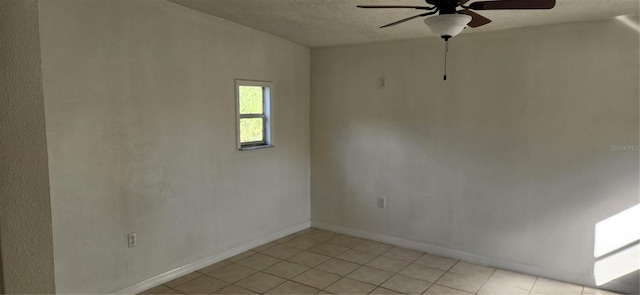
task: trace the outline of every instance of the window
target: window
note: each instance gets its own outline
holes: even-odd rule
[[[273,87],[272,83],[267,82],[236,80],[236,97],[237,113],[238,149],[244,150],[268,147],[272,147],[271,134],[271,127],[272,123],[271,112],[271,101],[272,103],[271,91]]]

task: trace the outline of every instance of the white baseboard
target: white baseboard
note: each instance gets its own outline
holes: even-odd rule
[[[279,231],[251,241],[208,257],[169,271],[120,290],[116,291],[110,294],[136,294],[167,282],[197,270],[202,268],[229,258],[246,251],[275,240],[310,227],[310,222],[308,221],[284,229]]]
[[[580,277],[562,272],[519,263],[495,257],[490,257],[437,246],[424,243],[381,234],[360,230],[324,222],[311,220],[311,226],[317,228],[362,238],[389,244],[405,248],[421,251],[440,256],[449,257],[468,262],[512,271],[576,284],[601,288],[593,285],[593,278]],[[622,292],[628,294],[632,294],[637,293],[637,287],[632,285],[615,282],[607,283],[607,289],[617,292]]]

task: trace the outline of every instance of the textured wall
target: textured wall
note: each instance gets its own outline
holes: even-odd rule
[[[37,0],[2,0],[0,4],[0,171],[0,222],[1,244],[2,280],[5,293],[54,293],[53,251],[45,126],[45,118],[42,89],[38,21]]]
[[[2,241],[1,243],[2,238],[1,227],[0,228],[0,294],[4,294],[6,293],[4,290],[4,278],[3,269],[2,254],[1,256],[2,250],[1,252],[2,246]]]
[[[610,145],[638,145],[639,128],[639,48],[638,33],[615,20],[464,35],[450,41],[449,81],[442,81],[444,43],[438,38],[312,49],[312,220],[406,239],[536,268],[593,284],[594,250],[594,228],[597,223],[638,203],[638,150],[614,151]],[[376,208],[376,197],[387,197],[387,209]],[[378,87],[379,76],[387,76],[387,88]],[[622,281],[637,286],[637,273]]]
[[[310,175],[309,136],[309,54],[308,48],[164,1],[156,0],[129,1],[44,0],[39,2],[45,103],[49,156],[57,291],[61,293],[98,293],[114,291],[241,244],[309,220],[309,179]],[[240,152],[236,148],[234,82],[235,78],[273,81],[275,85],[275,105],[274,148]],[[126,234],[137,231],[138,247],[127,249]]]

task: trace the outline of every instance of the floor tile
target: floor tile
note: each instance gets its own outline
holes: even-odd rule
[[[273,242],[275,242],[279,244],[285,243],[286,242],[299,236],[295,234],[291,234],[291,235],[286,236],[278,239]]]
[[[604,290],[597,289],[586,287],[584,287],[583,290],[582,294],[587,295],[619,295],[619,293],[612,292]]]
[[[375,285],[379,285],[394,275],[394,273],[365,266],[363,266],[351,273],[347,276],[348,278]]]
[[[224,287],[228,285],[228,283],[211,277],[206,276],[202,276],[195,279],[184,283],[173,288],[185,294],[209,294]]]
[[[382,254],[383,256],[391,258],[405,261],[409,262],[413,262],[414,261],[423,255],[424,253],[417,251],[412,250],[398,247],[394,247]]]
[[[288,281],[280,285],[269,291],[265,294],[316,294],[320,290],[291,281]]]
[[[330,259],[330,257],[314,253],[304,251],[288,259],[291,263],[292,262],[310,267],[314,267],[329,259]]]
[[[167,295],[184,294],[174,289],[169,288],[169,289],[162,292],[157,295]]]
[[[303,251],[301,250],[296,248],[290,247],[283,245],[277,245],[262,252],[263,254],[282,259],[287,259]]]
[[[331,244],[327,243],[323,243],[308,249],[307,251],[308,251],[320,254],[327,256],[334,257],[348,250],[349,248],[341,246]]]
[[[205,274],[209,273],[215,270],[228,265],[232,263],[228,261],[220,261],[220,262],[210,265],[199,270],[197,271],[204,274]]]
[[[254,248],[252,249],[251,250],[255,252],[263,252],[263,251],[275,246],[279,244],[274,241],[273,241]]]
[[[315,267],[316,269],[340,275],[341,276],[345,276],[359,267],[361,265],[354,263],[338,259],[330,259]]]
[[[195,272],[193,272],[188,274],[168,282],[162,284],[171,288],[175,287],[186,282],[202,276],[202,274]]]
[[[322,289],[328,286],[342,277],[334,274],[312,269],[304,273],[303,273],[292,279],[293,281],[307,285],[315,288]]]
[[[404,294],[399,292],[387,289],[380,287],[379,287],[370,293],[368,294]]]
[[[139,293],[137,294],[159,294],[170,289],[168,287],[161,285],[149,289]]]
[[[411,264],[400,272],[400,274],[410,277],[430,282],[434,282],[440,278],[445,272],[441,270],[431,268],[417,264]]]
[[[477,292],[487,280],[479,277],[473,277],[451,272],[448,272],[435,282],[439,285],[461,290],[468,292],[473,293]]]
[[[419,280],[401,275],[395,275],[380,286],[389,289],[407,294],[420,294],[426,290],[432,283],[420,280]]]
[[[257,293],[234,285],[230,285],[215,292],[211,294],[222,294],[226,295],[237,294],[257,294]]]
[[[250,268],[237,264],[233,264],[226,266],[216,270],[208,274],[208,275],[222,280],[230,283],[234,283],[256,272],[256,271]]]
[[[467,276],[480,278],[484,279],[488,279],[492,275],[495,270],[494,268],[469,263],[460,261],[448,271],[451,272]]]
[[[322,243],[322,241],[315,240],[307,238],[303,236],[299,236],[283,243],[283,245],[284,245],[302,250],[306,250],[318,244]]]
[[[531,290],[536,280],[536,277],[517,273],[503,270],[497,269],[490,277],[487,283],[493,283],[505,285],[515,287],[522,289]]]
[[[263,272],[287,279],[290,279],[310,269],[308,267],[290,262],[286,261],[281,262],[263,270]]]
[[[239,281],[234,285],[236,285],[249,290],[260,293],[263,293],[281,284],[287,280],[271,275],[259,272]]]
[[[260,246],[143,292],[142,294],[247,294],[265,293],[272,294],[368,294],[419,294],[474,294],[482,295],[499,294],[601,294],[610,295],[614,293],[488,267],[367,240],[313,228],[310,228]]]
[[[380,255],[392,248],[392,246],[390,245],[385,244],[371,241],[366,241],[353,248],[355,250],[366,252],[376,255]]]
[[[316,230],[316,229],[312,227],[308,227],[310,228],[307,228],[303,230],[299,231],[295,233],[293,234],[297,236],[303,235],[312,231]]]
[[[327,231],[321,230],[317,230],[317,229],[302,235],[304,237],[320,241],[326,241],[331,239],[335,237],[337,234]]]
[[[448,258],[429,254],[425,254],[413,263],[418,264],[432,268],[447,271],[455,264],[456,264],[457,260]]]
[[[581,294],[583,287],[576,285],[543,278],[538,278],[534,284],[531,293],[544,294]]]
[[[236,263],[256,270],[262,270],[271,266],[281,261],[281,260],[276,258],[259,253],[258,253],[251,256],[241,260]]]
[[[348,261],[360,264],[365,264],[377,257],[376,255],[352,249],[344,252],[336,257],[337,258]]]
[[[343,235],[339,235],[325,242],[328,243],[345,247],[350,248],[351,248],[355,247],[366,241],[364,239]]]
[[[386,257],[380,256],[365,264],[368,266],[384,270],[390,271],[395,273],[400,271],[409,265],[409,262],[404,261]]]
[[[529,290],[515,287],[498,283],[492,282],[486,282],[476,294],[485,295],[516,294],[529,294]]]
[[[435,284],[434,284],[426,290],[423,294],[444,294],[465,295],[470,295],[474,293],[471,293],[456,289],[443,286]]]
[[[227,260],[231,262],[236,262],[243,259],[255,254],[257,253],[253,251],[247,251],[242,253],[241,253],[232,257],[228,259]]]
[[[324,290],[334,294],[367,294],[377,288],[376,286],[369,284],[350,279],[346,278],[342,278]]]

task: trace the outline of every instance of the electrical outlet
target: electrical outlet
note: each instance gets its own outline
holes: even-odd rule
[[[381,208],[386,208],[386,198],[379,197],[378,200],[378,207]]]
[[[135,232],[133,233],[128,234],[128,247],[131,248],[136,247],[137,243],[137,237]]]

